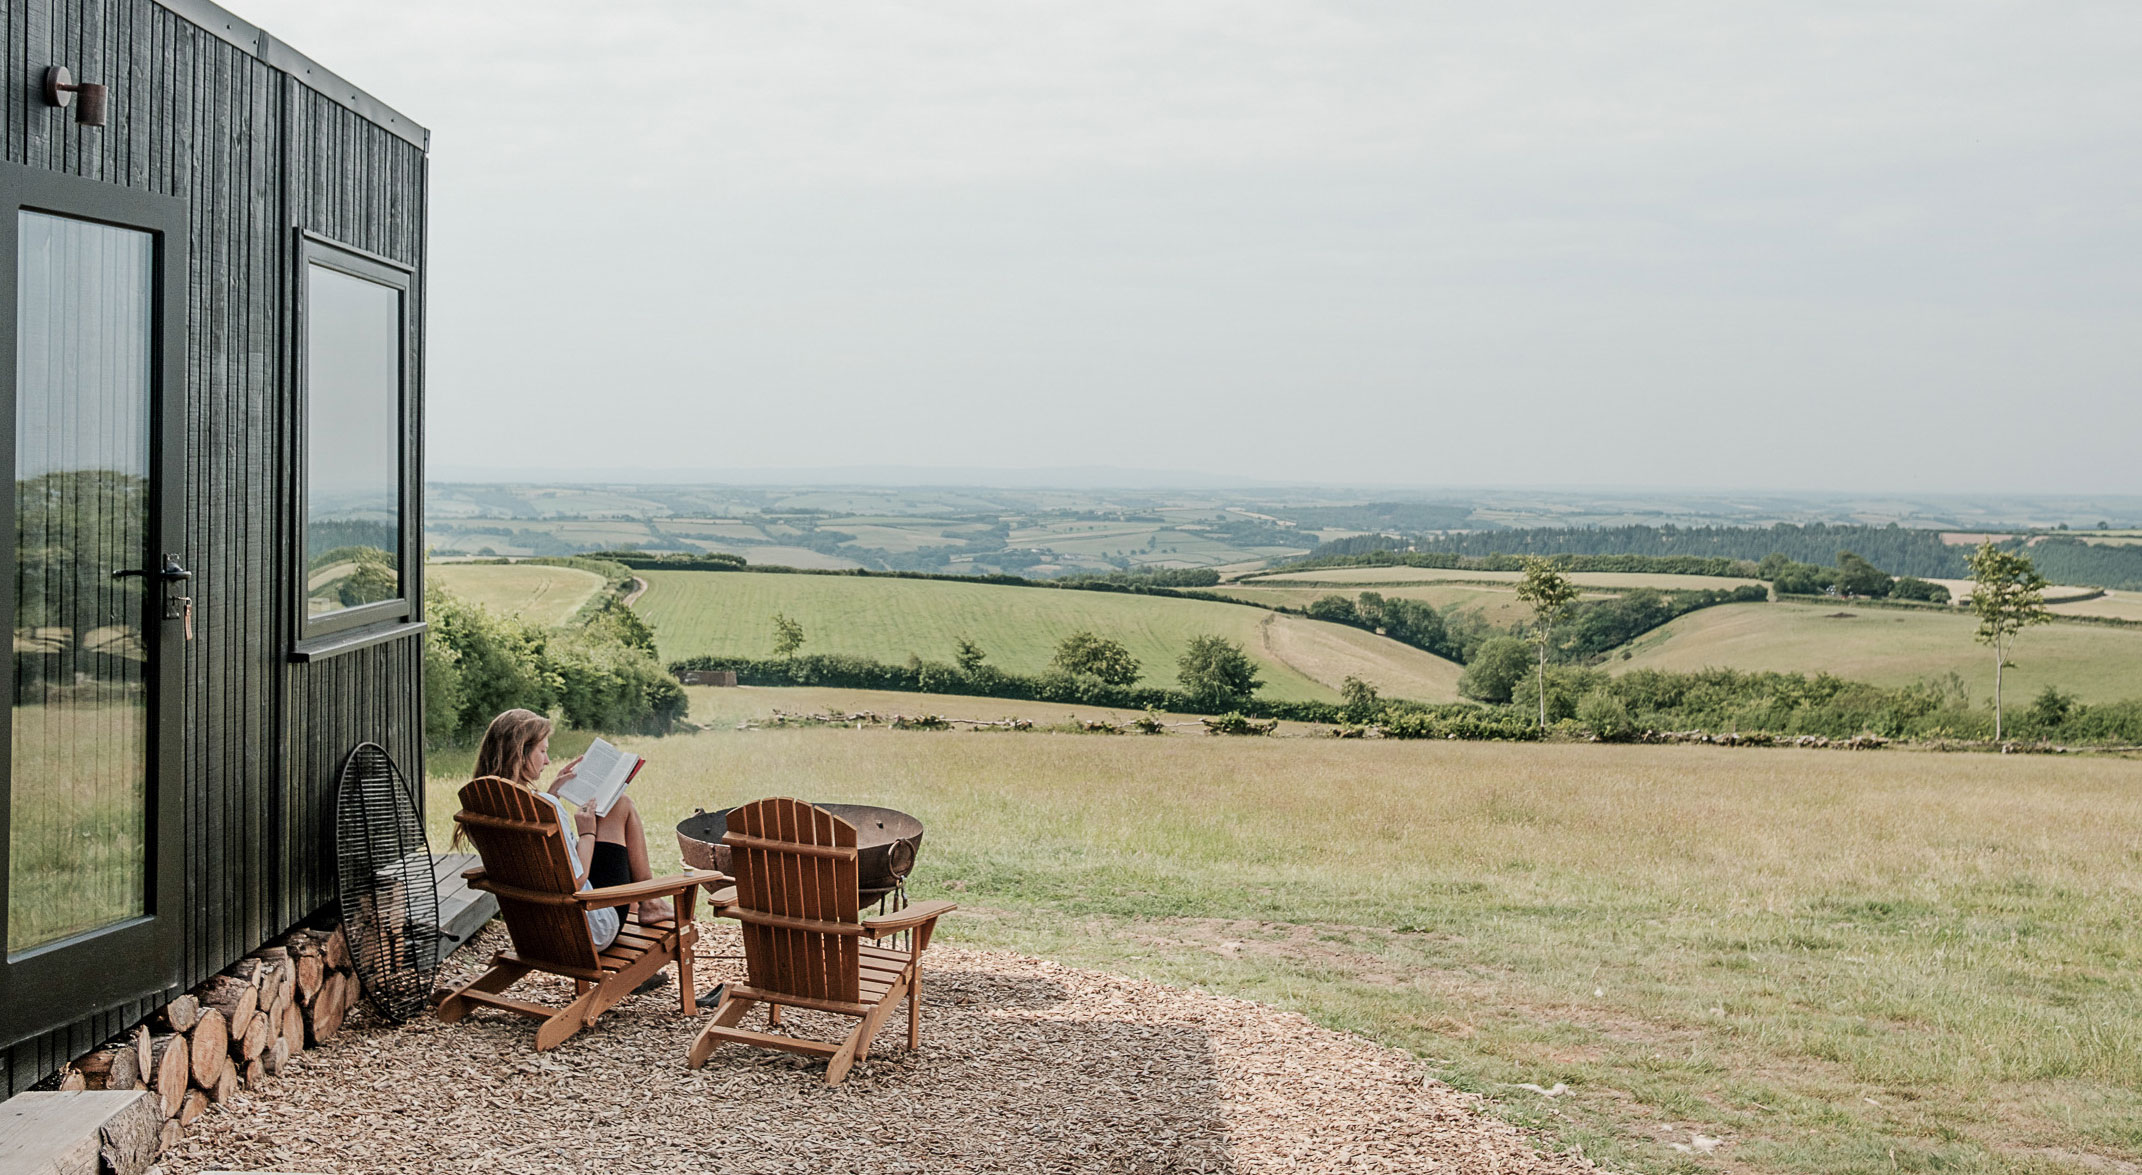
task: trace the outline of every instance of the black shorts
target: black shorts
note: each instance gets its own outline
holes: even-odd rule
[[[592,862],[589,869],[588,877],[591,887],[598,888],[627,884],[632,881],[628,852],[622,844],[598,841],[595,846]],[[627,911],[625,906],[614,907],[622,920]]]

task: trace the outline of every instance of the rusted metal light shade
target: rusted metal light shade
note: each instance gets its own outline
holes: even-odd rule
[[[105,85],[92,83],[74,84],[69,70],[63,66],[51,66],[44,73],[44,96],[47,104],[64,108],[72,105],[76,106],[76,121],[81,125],[101,127],[105,125],[108,90]],[[76,104],[77,95],[81,101]]]

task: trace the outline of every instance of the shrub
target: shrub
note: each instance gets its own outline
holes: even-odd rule
[[[1277,720],[1259,722],[1246,717],[1238,711],[1231,711],[1225,714],[1201,719],[1201,724],[1214,735],[1257,736],[1270,735],[1277,725]]]
[[[1900,576],[1894,580],[1890,593],[1891,598],[1946,604],[1951,602],[1952,596],[1948,587],[1912,576]]]
[[[1583,696],[1576,705],[1575,720],[1603,741],[1623,741],[1636,734],[1636,727],[1626,703],[1605,689],[1594,689]]]

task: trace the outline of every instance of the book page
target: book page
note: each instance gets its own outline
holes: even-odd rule
[[[605,786],[621,764],[623,753],[603,739],[598,738],[593,741],[570,780],[555,793],[558,798],[584,808],[604,793]]]

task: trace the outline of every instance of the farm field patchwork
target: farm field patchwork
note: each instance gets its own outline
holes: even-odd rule
[[[1991,650],[1974,642],[1975,621],[1962,611],[1858,607],[1848,600],[1822,604],[1760,603],[1723,605],[1687,614],[1631,643],[1630,657],[1608,663],[1616,672],[1644,668],[1684,672],[1724,666],[1745,671],[1822,672],[1893,687],[1955,672],[1965,681],[1975,702],[1991,697],[1993,668]],[[2142,630],[2056,623],[2030,628],[2018,640],[2004,686],[2008,705],[2022,705],[2049,684],[2088,703],[2142,696]]]
[[[912,655],[948,663],[962,635],[977,642],[999,668],[1028,674],[1043,671],[1060,639],[1084,628],[1122,642],[1142,664],[1145,684],[1174,685],[1177,658],[1192,637],[1211,633],[1236,641],[1262,665],[1263,695],[1284,700],[1336,700],[1339,682],[1365,665],[1384,679],[1375,682],[1387,695],[1445,701],[1453,697],[1458,667],[1431,654],[1353,629],[1224,603],[1150,596],[937,581],[652,570],[643,574],[650,587],[634,605],[653,626],[665,661],[709,653],[764,657],[772,652],[771,616],[779,611],[804,625],[807,652],[853,654],[897,663]]]
[[[1617,1170],[1829,1173],[2030,1171],[2048,1175],[2121,1170],[2142,1160],[2142,929],[2133,913],[2142,856],[2142,763],[2135,759],[1296,739],[1234,739],[822,729],[705,733],[619,740],[651,758],[633,792],[650,823],[657,869],[678,863],[668,825],[691,812],[778,793],[893,806],[919,815],[928,829],[911,892],[962,903],[939,932],[951,939],[1260,1000],[1413,1052],[1442,1077]],[[435,843],[443,842],[471,754],[432,754],[428,812]],[[565,732],[552,747],[562,759],[586,744],[586,733]]]
[[[518,615],[529,622],[545,626],[564,625],[604,585],[603,577],[593,572],[571,567],[529,564],[430,563],[424,568],[428,583],[502,615]]]

